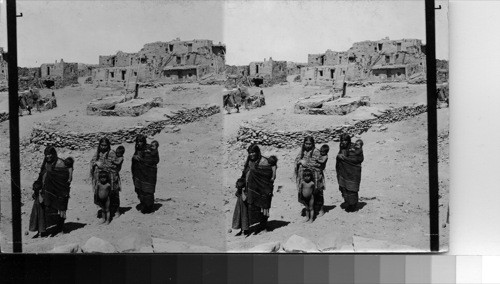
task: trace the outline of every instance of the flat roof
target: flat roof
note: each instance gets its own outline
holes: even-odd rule
[[[173,70],[184,70],[197,69],[198,65],[187,65],[183,66],[168,66],[163,69],[164,71]]]

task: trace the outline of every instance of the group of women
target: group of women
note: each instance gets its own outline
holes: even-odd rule
[[[232,221],[232,228],[240,231],[235,235],[249,235],[251,226],[260,222],[256,233],[266,229],[273,192],[273,172],[268,157],[262,156],[259,146],[252,143],[247,150],[248,156],[241,176],[236,183],[237,192],[236,193],[237,199]],[[361,139],[352,144],[349,134],[343,134],[340,138],[340,144],[335,167],[339,189],[345,202],[340,206],[349,212],[357,210],[359,185],[361,180],[361,164],[364,160]],[[313,199],[314,215],[320,217],[325,213],[324,206],[325,177],[324,172],[325,160],[321,160],[320,156],[324,155],[316,146],[313,136],[307,136],[304,140],[300,151],[295,161],[295,174],[297,189],[299,193],[299,202],[304,204],[300,188],[304,171],[312,172],[312,179],[314,183]]]
[[[34,203],[30,219],[30,231],[37,231],[36,237],[49,235],[48,231],[53,228],[55,234],[63,231],[70,194],[70,187],[72,179],[73,164],[58,157],[55,147],[48,145],[44,151],[44,158],[38,178],[33,185],[33,195]],[[140,203],[138,208],[143,213],[149,213],[153,211],[154,197],[159,159],[158,151],[151,151],[150,146],[143,135],[139,134],[136,138],[135,151],[132,157],[132,180]],[[122,188],[120,174],[123,158],[124,148],[119,146],[116,150],[111,149],[111,144],[108,138],[104,137],[99,140],[96,152],[90,161],[90,171],[93,193],[99,181],[99,174],[105,171],[108,176],[110,185],[109,198],[109,205],[110,213],[116,217],[120,216],[120,192]]]
[[[241,175],[236,184],[237,189],[236,194],[237,200],[233,216],[232,229],[242,229],[237,235],[249,235],[251,225],[260,223],[259,231],[267,229],[267,223],[271,206],[276,168],[276,157],[263,157],[259,145],[251,144],[247,150],[248,155]],[[38,178],[33,185],[34,192],[33,197],[34,203],[30,221],[30,231],[38,231],[38,235],[46,235],[48,227],[55,227],[56,232],[61,232],[65,221],[72,178],[73,164],[58,157],[56,149],[52,146],[48,146],[44,152],[44,158]],[[148,213],[153,210],[154,198],[157,176],[157,166],[159,159],[156,143],[147,144],[146,137],[139,134],[136,138],[135,149],[131,163],[132,180],[140,203],[138,208],[143,213]],[[335,167],[340,191],[344,200],[343,207],[348,211],[355,211],[358,201],[358,194],[361,177],[361,163],[363,162],[362,141],[358,140],[352,145],[350,135],[344,134],[340,138],[340,145]],[[98,147],[90,163],[92,184],[94,191],[99,181],[100,172],[106,172],[109,176],[110,191],[109,196],[109,207],[111,214],[118,218],[120,214],[120,198],[119,193],[122,188],[120,174],[124,150],[122,146],[112,151],[110,140],[104,137],[99,140]],[[302,182],[303,173],[307,171],[312,173],[314,185],[313,200],[314,215],[320,217],[324,214],[325,166],[326,161],[318,162],[325,154],[320,152],[315,146],[315,142],[313,136],[307,136],[304,140],[300,151],[295,161],[295,173],[298,191]],[[299,191],[299,202],[304,202]]]

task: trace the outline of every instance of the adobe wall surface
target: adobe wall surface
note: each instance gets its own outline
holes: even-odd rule
[[[305,76],[301,77],[303,84],[324,85],[331,85],[341,80],[352,81],[359,81],[369,79],[375,81],[398,81],[405,80],[409,77],[422,72],[426,72],[425,63],[425,58],[424,49],[421,40],[415,39],[390,40],[386,38],[379,41],[369,41],[355,42],[349,50],[340,52],[328,50],[323,54],[308,54],[308,67],[314,67],[317,69],[305,69],[300,73]]]
[[[145,64],[139,65],[124,67],[97,68],[92,71],[92,75],[94,84],[98,86],[123,86],[128,87],[135,86],[135,82],[142,82],[146,81],[147,75],[147,69]]]
[[[324,54],[308,54],[308,66],[320,66],[324,64]]]
[[[44,81],[54,81],[54,88],[60,88],[74,84],[78,84],[78,73],[79,75],[78,67],[78,63],[67,63],[62,60],[53,64],[42,64],[40,68],[41,80]]]
[[[105,56],[100,56],[99,59],[101,69],[121,67],[119,68],[128,68],[141,65],[146,67],[139,72],[139,80],[144,82],[151,81],[155,81],[172,83],[194,81],[208,74],[219,74],[225,72],[225,46],[222,44],[215,44],[210,40],[203,40],[181,41],[178,39],[167,42],[155,42],[145,44],[143,48],[136,53],[127,53],[119,52],[115,55]],[[105,73],[97,72],[93,79],[106,84],[124,84],[128,79],[119,79],[106,77]],[[192,71],[184,71],[186,66],[196,66],[196,71],[194,75]],[[179,67],[177,71],[175,67]]]

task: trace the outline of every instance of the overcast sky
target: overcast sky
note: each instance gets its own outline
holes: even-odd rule
[[[424,1],[210,1],[40,1],[17,1],[17,13],[23,13],[23,17],[18,19],[18,61],[20,66],[37,66],[63,58],[66,62],[98,63],[98,56],[113,54],[120,50],[126,52],[138,52],[146,42],[168,41],[178,37],[183,40],[207,39],[227,44],[227,64],[241,65],[271,57],[276,60],[286,60],[298,62],[307,62],[307,53],[321,53],[328,49],[345,52],[356,41],[381,39],[387,36],[392,39],[411,38],[425,39],[425,20]],[[437,40],[437,58],[448,59],[448,35],[447,2],[441,2],[443,10],[436,10]],[[6,47],[5,1],[0,0],[1,18],[0,46]]]

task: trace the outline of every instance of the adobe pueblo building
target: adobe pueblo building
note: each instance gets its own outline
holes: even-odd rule
[[[64,62],[62,58],[59,62],[55,61],[55,63],[51,64],[41,64],[40,71],[41,81],[46,88],[50,88],[52,87],[56,88],[60,88],[74,84],[78,84],[78,63],[70,63]]]
[[[31,87],[40,88],[54,88],[56,89],[61,88],[75,84],[78,84],[78,63],[67,63],[62,59],[58,62],[56,59],[55,63],[47,63],[43,64],[39,67],[18,67],[19,85],[19,90],[26,90]],[[8,63],[0,56],[0,90],[7,90],[8,74]],[[4,49],[0,47],[0,55],[4,53]]]
[[[248,78],[254,85],[258,87],[262,85],[267,86],[283,82],[286,82],[287,70],[287,61],[274,61],[271,56],[268,60],[264,59],[264,61],[260,62],[251,62],[249,65],[249,74]]]
[[[301,79],[304,84],[313,85],[335,85],[336,83],[348,81],[372,81],[376,82],[395,81],[405,81],[425,74],[426,70],[425,59],[425,47],[420,40],[416,39],[389,40],[389,37],[379,41],[366,41],[354,43],[352,47],[347,51],[339,52],[328,50],[322,54],[308,54],[308,66],[301,69]]]
[[[169,42],[157,42],[145,44],[143,48],[137,53],[132,53],[118,52],[117,54],[108,56],[99,56],[99,66],[92,71],[93,83],[99,86],[123,86],[127,87],[130,84],[150,82],[179,83],[195,82],[207,76],[214,74],[223,74],[225,69],[225,55],[226,49],[224,44],[215,44],[210,40],[201,40],[183,41],[177,39]]]

